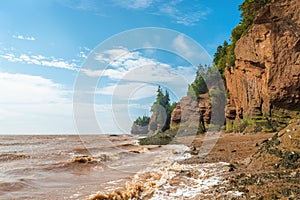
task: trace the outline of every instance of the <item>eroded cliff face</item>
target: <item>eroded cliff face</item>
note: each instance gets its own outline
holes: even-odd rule
[[[230,100],[229,98],[226,114],[227,118],[231,120],[242,118],[245,116],[252,116],[261,115],[262,113],[271,114],[276,110],[300,110],[300,0],[280,0],[268,5],[260,11],[256,18],[253,26],[246,35],[239,40],[236,45],[235,52],[236,58],[235,67],[232,67],[225,72],[227,88],[229,92]]]
[[[148,132],[148,125],[143,126],[141,125],[137,125],[133,123],[132,127],[131,128],[131,134],[147,134]]]
[[[188,96],[182,98],[178,104],[176,106],[171,115],[171,122],[170,126],[172,127],[176,126],[180,124],[184,126],[185,124],[189,124],[190,126],[194,121],[198,127],[198,121],[199,123],[202,117],[205,123],[210,123],[211,115],[211,111],[210,98],[208,93],[205,94],[201,94],[199,97],[199,101],[196,100]]]

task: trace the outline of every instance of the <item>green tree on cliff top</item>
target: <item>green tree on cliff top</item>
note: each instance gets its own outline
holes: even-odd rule
[[[198,67],[196,74],[195,80],[188,86],[188,90],[187,95],[193,98],[199,98],[199,95],[208,92],[208,89],[203,76],[204,76],[204,72],[206,68],[209,68],[206,65],[204,66],[200,64]]]
[[[156,100],[151,107],[151,111],[156,117],[157,122],[165,122],[164,124],[163,131],[167,129],[169,129],[170,124],[171,114],[175,107],[173,103],[171,106],[170,101],[169,93],[166,89],[165,94],[164,94],[161,87],[159,85],[158,87]]]
[[[213,63],[214,61],[215,66],[217,66],[220,72],[220,73],[224,75],[224,71],[226,67],[230,67],[235,66],[235,61],[236,59],[234,51],[235,50],[236,42],[244,35],[245,35],[252,26],[254,22],[256,16],[259,10],[263,8],[267,3],[271,2],[271,0],[245,0],[239,7],[240,12],[241,10],[241,21],[232,31],[231,37],[230,38],[231,44],[228,44],[227,40],[222,45],[218,46],[217,50],[214,56]]]

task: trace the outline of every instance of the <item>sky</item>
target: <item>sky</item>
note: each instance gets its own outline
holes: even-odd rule
[[[161,85],[164,91],[168,90],[171,95],[171,101],[179,101],[186,93],[188,85],[194,78],[198,64],[210,64],[217,46],[230,38],[231,31],[240,21],[238,8],[242,0],[226,3],[220,0],[207,1],[199,0],[82,0],[2,0],[0,8],[0,134],[78,134],[101,133],[129,133],[132,122],[135,118],[141,115],[151,115],[150,106],[155,101],[157,86]]]

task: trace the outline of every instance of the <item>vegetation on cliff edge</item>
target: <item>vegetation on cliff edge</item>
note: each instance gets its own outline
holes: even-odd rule
[[[220,73],[224,75],[224,71],[226,67],[230,67],[235,66],[235,61],[236,59],[234,51],[236,44],[237,41],[244,35],[245,35],[252,26],[254,22],[256,16],[260,9],[264,7],[265,5],[271,1],[272,0],[246,0],[239,6],[239,10],[241,11],[241,21],[232,31],[230,39],[231,43],[230,44],[226,41],[224,41],[223,45],[218,46],[217,49],[216,53],[214,55],[213,63],[217,66],[220,72]]]
[[[175,107],[177,103],[176,102],[170,103],[169,91],[168,93],[167,89],[164,94],[162,90],[162,89],[159,85],[158,87],[156,99],[156,100],[152,105],[150,109],[152,113],[152,117],[151,118],[145,115],[142,117],[139,116],[133,123],[133,126],[146,127],[150,131],[164,131],[170,128],[170,126],[171,114]],[[161,126],[163,127],[158,127]],[[139,133],[142,134],[144,133]]]

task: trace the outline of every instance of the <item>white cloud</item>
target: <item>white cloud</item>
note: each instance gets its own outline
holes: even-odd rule
[[[91,52],[91,49],[87,47],[83,46],[85,47],[82,47],[84,50],[89,52],[90,50]]]
[[[47,58],[41,55],[37,55],[37,56],[34,55],[30,57],[33,57],[31,58],[38,60],[43,60]]]
[[[94,78],[105,76],[110,78],[111,79],[118,79],[118,80],[122,78],[126,73],[126,72],[128,72],[123,69],[114,69],[98,70],[82,69],[82,70],[87,76],[92,77],[96,77]]]
[[[66,69],[73,70],[75,70],[75,67],[78,66],[74,63],[70,63],[63,61],[54,61],[56,60],[47,61],[43,60],[42,62],[41,60],[41,65],[43,66],[54,67]]]
[[[24,40],[31,41],[35,41],[36,39],[37,38],[30,36],[31,37],[27,37],[22,35],[13,35],[12,37],[16,39]]]
[[[140,56],[139,52],[129,52],[128,49],[122,47],[118,47],[120,48],[117,48],[105,51],[103,54],[99,54],[94,58],[95,60],[104,63],[108,63],[106,64],[110,66],[107,68],[102,70],[98,70],[82,69],[85,74],[92,77],[106,76],[112,79],[122,79],[130,70],[147,65],[154,65],[158,63],[153,60]]]
[[[120,48],[117,48],[105,51],[104,54],[98,54],[95,58],[95,60],[106,63],[110,63],[117,60],[121,59],[124,60],[136,57],[137,55],[137,53],[132,53],[128,51],[128,49],[122,47],[118,47]]]
[[[79,57],[82,58],[87,59],[87,56],[85,52],[81,51],[79,53]]]
[[[179,53],[187,58],[192,58],[197,55],[194,54],[197,52],[193,47],[196,45],[190,45],[186,42],[188,42],[185,37],[184,35],[180,34],[173,40],[173,46]]]
[[[96,5],[94,0],[57,0],[57,3],[61,4],[69,8],[79,10],[88,11],[92,11],[96,10]]]
[[[114,3],[122,7],[129,9],[144,9],[149,7],[156,1],[154,0],[126,0],[128,1],[120,0],[113,0]]]
[[[76,133],[73,115],[73,107],[72,103],[71,92],[65,89],[64,86],[42,77],[23,74],[18,74],[4,73],[0,72],[0,105],[0,134],[55,134]],[[95,113],[102,131],[101,133],[129,133],[132,122],[135,117],[141,113],[144,114],[149,112],[150,105],[141,105],[136,102],[135,103],[127,102],[129,103],[95,104]],[[135,100],[155,95],[156,86],[130,83],[130,85],[116,85],[116,91],[120,98],[125,95],[129,95],[129,100]],[[77,119],[83,120],[88,127],[94,122],[88,118],[87,119],[84,114]],[[129,94],[123,93],[119,93],[119,91],[128,91]],[[109,87],[103,93],[109,94]]]
[[[164,4],[159,7],[159,13],[157,14],[169,16],[169,17],[174,18],[176,23],[185,25],[186,26],[193,26],[197,24],[200,20],[202,20],[206,19],[206,16],[212,11],[208,8],[202,8],[197,1],[194,5],[193,7],[185,7],[182,1],[173,1],[173,3],[168,4]]]
[[[154,59],[144,57],[140,52],[130,52],[126,49],[122,48],[120,49],[114,49],[107,51],[103,54],[97,55],[95,59],[102,62],[109,62],[107,69],[94,70],[90,69],[81,69],[87,76],[96,78],[107,77],[112,80],[119,82],[112,86],[101,87],[98,93],[103,94],[116,96],[123,100],[138,99],[149,97],[154,89],[149,90],[150,92],[144,95],[130,96],[129,93],[144,84],[161,85],[173,91],[179,97],[185,95],[188,85],[194,78],[196,69],[190,66],[186,67],[182,66],[174,67],[168,64],[157,61]],[[180,43],[186,48],[182,49],[188,54],[186,43]],[[118,56],[118,59],[113,59]],[[119,57],[120,54],[124,56]]]
[[[87,47],[83,46],[85,47],[79,47],[80,53],[79,51],[78,57],[80,58],[87,59],[88,55],[91,51],[91,49]]]
[[[194,81],[196,74],[195,72],[197,71],[197,67],[189,66],[191,67],[181,66],[177,66],[176,71],[179,74],[185,75],[184,76],[189,84],[190,83],[193,81]]]
[[[169,65],[162,63],[154,63],[156,64],[147,65],[143,65],[140,67],[135,68],[126,73],[122,78],[122,80],[133,81],[139,82],[158,83],[169,83],[173,81],[175,79],[185,76],[185,74],[179,74]]]
[[[119,6],[128,9],[139,10],[143,10],[147,9],[149,13],[151,13],[155,15],[159,15],[168,17],[172,19],[175,23],[182,24],[186,26],[193,26],[197,24],[200,20],[204,20],[211,11],[209,8],[205,8],[200,5],[199,1],[193,0],[189,0],[189,5],[186,5],[185,0],[172,0],[168,1],[160,0],[131,0],[127,1],[119,0],[113,0],[114,3]]]
[[[98,89],[97,93],[99,94],[110,95],[114,98],[119,98],[123,100],[139,100],[141,99],[155,96],[157,88],[157,86],[155,85],[146,84],[134,82],[128,82],[130,83],[125,83],[113,85]]]
[[[151,55],[155,52],[155,49],[153,45],[149,42],[145,42],[143,45],[143,48],[146,54]],[[158,39],[159,41],[159,38]]]
[[[93,60],[89,62],[92,68],[81,69],[84,74],[95,79],[99,78],[98,87],[95,92],[95,99],[96,103],[103,102],[103,103],[112,102],[112,105],[108,104],[99,104],[95,106],[97,113],[98,122],[104,133],[129,133],[132,119],[139,115],[148,114],[150,108],[149,103],[151,104],[156,95],[157,85],[160,85],[172,94],[172,100],[177,100],[186,95],[188,84],[194,80],[196,68],[191,66],[173,66],[155,59],[146,57],[143,51],[141,52],[137,51],[131,52],[127,49],[122,47],[118,47],[107,51],[101,54],[94,54]],[[102,66],[108,65],[106,69],[98,69],[94,67],[100,62]],[[82,119],[86,127],[91,127],[90,122]],[[182,44],[187,51],[188,46],[183,39]],[[144,107],[139,104],[144,105],[145,102],[148,107]],[[127,111],[131,109],[133,112]]]
[[[52,81],[39,76],[34,76],[23,74],[18,74],[4,73],[0,72],[0,105],[1,103],[0,112],[0,134],[24,134],[28,133],[32,134],[55,133],[74,133],[74,127],[72,113],[71,93],[65,90],[63,86]]]
[[[61,85],[55,83],[48,79],[43,78],[39,76],[34,76],[22,74],[18,74],[2,73],[0,71],[0,95],[1,93],[0,103],[3,104],[7,103],[9,104],[18,103],[22,104],[41,103],[58,102],[63,103],[61,102],[66,102],[67,99],[64,97],[66,93]]]
[[[105,71],[106,70],[97,70],[85,69],[81,69],[82,72],[86,75],[90,77],[97,77],[95,78],[102,76]]]
[[[58,59],[54,57],[47,57],[40,55],[30,55],[22,54],[19,56],[16,55],[11,53],[8,53],[0,55],[0,57],[5,59],[9,61],[10,62],[18,62],[28,64],[33,64],[37,65],[50,67],[61,68],[71,70],[77,70],[77,64],[73,62],[69,63],[71,62],[64,61],[62,58]]]
[[[143,57],[139,52],[130,52],[124,48],[116,48],[118,49],[107,50],[104,54],[100,54],[95,57],[95,60],[109,64],[107,69],[99,70],[82,69],[85,74],[92,77],[106,76],[112,79],[119,79],[135,81],[150,81],[154,80],[159,82],[159,80],[166,82],[169,80],[170,73],[172,68],[169,64],[162,63],[150,58]]]

